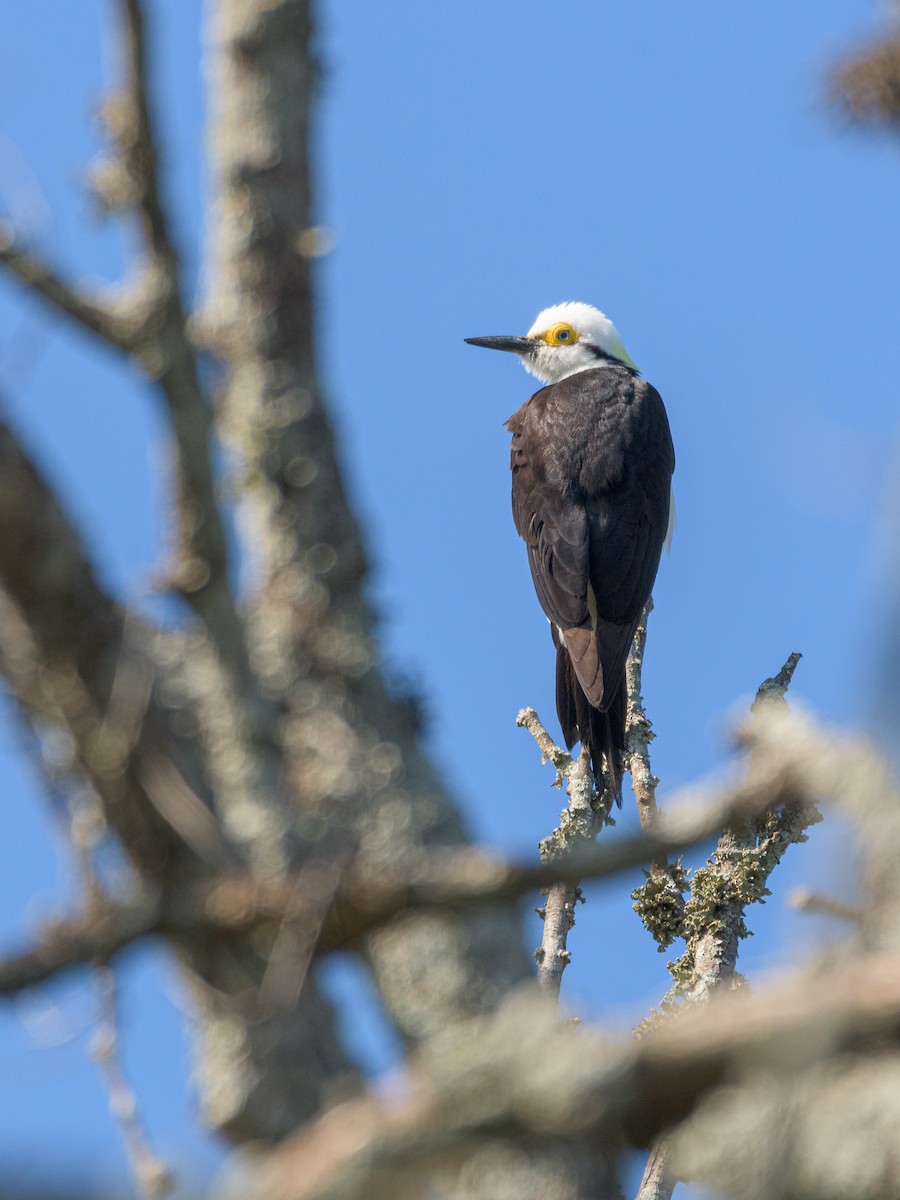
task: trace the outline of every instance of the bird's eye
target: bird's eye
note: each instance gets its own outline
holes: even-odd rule
[[[566,323],[558,323],[550,328],[542,335],[542,339],[548,344],[554,346],[568,345],[577,342],[579,337],[577,332],[573,327]]]

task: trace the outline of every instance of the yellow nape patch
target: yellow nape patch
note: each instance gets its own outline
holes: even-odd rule
[[[636,371],[638,370],[636,365],[623,346],[621,345],[611,352],[629,367]]]
[[[564,322],[558,322],[538,335],[539,339],[552,346],[559,346],[572,345],[579,340],[580,335],[572,326]]]

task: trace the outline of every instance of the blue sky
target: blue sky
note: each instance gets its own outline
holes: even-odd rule
[[[321,262],[321,363],[356,503],[372,545],[373,591],[390,669],[413,679],[429,698],[431,744],[478,836],[504,851],[527,856],[553,825],[561,801],[515,713],[533,703],[553,728],[553,653],[509,512],[508,436],[501,425],[533,389],[515,360],[465,347],[464,336],[525,331],[540,308],[565,299],[587,299],[613,316],[633,358],[666,399],[676,444],[678,531],[657,583],[644,683],[662,797],[725,759],[729,719],[793,649],[804,652],[792,695],[828,720],[863,725],[877,656],[878,531],[897,430],[897,202],[900,162],[893,144],[846,130],[823,100],[826,67],[877,26],[877,9],[846,0],[728,7],[705,0],[658,5],[578,0],[556,9],[530,0],[374,5],[338,0],[322,9],[323,82],[319,144],[319,217],[334,233],[334,251]],[[80,520],[109,586],[142,603],[163,545],[161,425],[154,395],[134,372],[4,284],[0,288],[0,397]],[[112,4],[34,2],[10,7],[0,23],[0,199],[37,248],[78,278],[118,278],[131,245],[119,226],[97,222],[80,182],[96,150],[90,115],[113,63]],[[41,1047],[48,1021],[39,1000],[0,1015],[0,1153],[79,1158],[104,1175],[122,1171],[121,1151],[86,1053],[91,995],[70,984],[50,1016],[70,1040]],[[159,1150],[206,1172],[216,1153],[196,1152],[176,983],[159,953],[138,953],[123,970],[128,1063]],[[200,4],[195,0],[154,0],[155,93],[163,124],[166,180],[191,272],[199,266],[203,180]],[[629,907],[631,881],[591,891],[576,925],[564,995],[583,1012],[626,1020],[654,1002],[669,984],[664,964]],[[19,754],[15,723],[0,726],[0,797],[7,831],[0,850],[0,935],[8,945],[69,889],[39,790]],[[752,914],[743,962],[751,975],[822,930],[785,907],[789,887],[825,878],[838,861],[839,838],[821,829],[776,874],[770,903]],[[392,1061],[376,1015],[354,998],[351,1037],[373,1071]],[[331,968],[336,996],[355,996],[352,968]],[[636,824],[628,796],[619,829]]]

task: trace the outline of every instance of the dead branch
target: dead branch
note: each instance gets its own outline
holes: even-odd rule
[[[895,129],[900,119],[900,37],[894,29],[882,39],[849,55],[832,70],[828,85],[828,93],[831,100],[838,105],[849,120],[889,130]]]
[[[566,776],[567,807],[562,813],[559,827],[539,844],[541,862],[552,870],[555,864],[562,864],[592,844],[607,814],[610,801],[597,792],[597,785],[587,752],[583,749],[577,761],[554,744],[534,709],[528,707],[519,713],[516,723],[532,734],[544,758],[556,766],[558,783]],[[537,911],[543,922],[542,943],[536,954],[538,985],[549,995],[558,999],[564,969],[571,962],[566,940],[575,923],[575,908],[580,898],[577,878],[557,880],[547,888],[545,903]]]
[[[659,818],[656,796],[658,781],[651,768],[649,746],[655,735],[645,711],[641,693],[643,660],[646,646],[648,618],[653,606],[652,596],[646,606],[626,663],[626,764],[629,771],[642,829],[651,834]],[[687,887],[685,874],[680,865],[670,863],[666,854],[649,860],[646,882],[632,894],[635,910],[660,947],[668,946],[682,931],[684,904],[683,894]]]
[[[768,678],[760,685],[751,707],[751,712],[757,712],[766,704],[781,704],[785,703],[786,694],[797,666],[802,656],[799,652],[792,652],[776,676]]]
[[[706,998],[713,989],[730,984],[734,976],[740,941],[746,936],[745,912],[747,905],[767,896],[767,880],[790,845],[806,840],[806,828],[822,819],[812,800],[793,799],[778,810],[732,823],[725,828],[707,865],[694,874],[684,916],[686,951],[671,969],[676,983],[669,999],[684,996],[696,999]],[[777,712],[785,708],[785,695],[801,655],[793,652],[777,675],[761,683],[751,709],[756,714]]]
[[[163,1200],[175,1190],[175,1179],[169,1168],[152,1150],[139,1115],[137,1099],[126,1075],[119,1051],[119,1026],[115,976],[109,967],[100,967],[94,973],[99,1009],[98,1025],[92,1041],[91,1052],[100,1072],[107,1094],[110,1111],[119,1127],[136,1192],[141,1200]]]
[[[6,222],[0,222],[0,264],[13,277],[47,301],[57,312],[115,348],[131,354],[134,350],[140,324],[137,314],[128,306],[110,296],[98,296],[87,292],[66,281],[33,251],[17,244],[13,231]]]
[[[233,790],[257,805],[264,801],[265,773],[256,774],[252,791],[244,783],[252,769],[233,726],[215,731],[226,749],[216,765],[219,813],[215,815],[205,771],[203,742],[178,734],[159,689],[178,687],[179,705],[195,706],[198,692],[208,692],[207,711],[223,723],[230,715],[227,682],[210,651],[185,655],[184,637],[155,635],[136,621],[127,640],[122,611],[100,587],[77,534],[45,482],[9,430],[0,426],[0,665],[23,710],[36,722],[50,722],[71,737],[78,765],[102,801],[105,818],[151,890],[181,889],[214,876],[225,867],[248,869],[257,860],[277,857],[277,839],[286,837],[286,822],[276,814],[288,804],[283,790],[273,798],[268,825],[256,823],[242,842],[221,818]],[[349,1077],[353,1070],[331,1023],[332,1015],[311,979],[304,989],[302,1016],[249,1017],[243,1007],[243,997],[266,977],[266,947],[236,938],[218,944],[207,926],[173,934],[199,1005],[204,1006],[213,1049],[216,1027],[245,1035],[243,1057],[232,1052],[215,1062],[217,1085],[231,1077],[234,1086],[224,1087],[213,1118],[240,1137],[279,1136],[317,1108],[322,1080],[312,1070],[298,1080],[278,1071],[249,1073],[244,1066],[256,1053],[270,1059],[274,1039],[314,1038],[317,1046],[315,1062],[326,1076]],[[158,676],[150,694],[142,698],[137,729],[131,716],[110,710],[124,658],[133,660],[138,675]],[[91,939],[77,951],[82,959],[94,956]],[[46,976],[38,955],[26,966]],[[134,932],[115,930],[116,946]],[[283,1122],[279,1131],[271,1128],[273,1118]],[[58,950],[53,963],[69,954]],[[176,674],[187,661],[191,670]]]
[[[129,208],[137,215],[145,258],[139,282],[154,311],[147,337],[135,349],[150,376],[157,379],[164,395],[174,436],[177,487],[176,503],[177,549],[169,580],[202,619],[224,663],[234,670],[238,691],[249,683],[243,630],[229,585],[227,540],[219,510],[211,458],[212,424],[208,401],[201,384],[195,350],[189,337],[182,297],[183,285],[180,259],[173,240],[159,179],[159,149],[152,116],[143,3],[139,0],[120,0],[124,94],[108,101],[104,110],[108,134],[131,186]]]
[[[158,178],[159,153],[150,112],[143,9],[140,0],[121,0],[125,81],[124,94],[109,98],[103,108],[104,121],[116,156],[118,176],[128,179],[122,206],[137,214],[145,255],[132,280],[115,295],[99,299],[66,282],[34,254],[16,245],[12,229],[0,226],[0,264],[53,307],[107,343],[139,360],[152,379],[158,380],[166,401],[174,435],[177,488],[176,508],[177,548],[168,583],[180,591],[204,622],[224,662],[235,672],[239,687],[249,682],[243,634],[228,582],[227,541],[219,511],[211,462],[211,418],[183,308],[180,260],[173,243]]]
[[[657,815],[656,790],[659,781],[651,769],[649,746],[654,737],[651,725],[643,706],[643,698],[641,694],[643,660],[646,647],[648,619],[653,607],[652,596],[648,601],[635,634],[626,665],[627,714],[626,719],[626,766],[629,771],[642,828],[650,829]]]
[[[796,799],[785,804],[781,810],[726,823],[715,850],[706,867],[695,873],[690,885],[690,896],[682,908],[680,934],[686,938],[685,953],[669,967],[676,984],[663,1001],[663,1009],[680,999],[707,1000],[715,989],[729,986],[734,978],[740,940],[746,935],[745,906],[767,895],[766,881],[790,844],[805,840],[805,829],[820,818],[812,798],[805,801]],[[677,1182],[670,1168],[672,1147],[663,1139],[652,1151],[635,1200],[669,1200]],[[794,651],[777,674],[763,681],[750,708],[753,713],[786,711],[785,696],[801,656]],[[652,876],[645,888],[652,888]],[[749,766],[753,770],[752,752]]]
[[[313,208],[308,139],[318,79],[311,6],[306,0],[217,0],[209,31],[211,189],[202,320],[208,343],[222,365],[221,430],[238,472],[237,516],[258,585],[245,616],[252,661],[266,691],[285,709],[275,728],[283,752],[277,779],[287,788],[299,828],[314,820],[357,848],[373,878],[417,861],[423,849],[463,844],[468,840],[457,812],[419,740],[417,715],[391,693],[379,669],[364,590],[366,562],[360,530],[345,489],[328,408],[318,380],[316,358],[316,305],[309,253],[310,230],[319,220]],[[414,1045],[475,1011],[493,1010],[505,992],[529,977],[529,964],[521,946],[517,914],[506,905],[471,905],[461,913],[422,909],[368,935],[364,950],[383,1000],[402,1037]]]
[[[104,802],[107,818],[135,862],[155,870],[168,853],[176,852],[172,830],[127,778],[128,752],[109,754],[109,740],[98,739],[123,655],[144,653],[140,645],[126,647],[124,613],[101,588],[78,535],[44,479],[8,427],[0,421],[0,580],[3,620],[0,624],[0,664],[21,706],[32,718],[60,725],[73,737],[79,760]],[[160,714],[152,708],[142,723],[141,737],[146,745],[159,736]]]
[[[792,907],[799,911],[832,917],[858,925],[862,922],[864,914],[861,907],[852,905],[832,897],[818,894],[806,888],[797,888],[789,893],[788,902]]]
[[[136,940],[158,929],[161,919],[159,904],[154,899],[142,897],[129,902],[94,906],[81,916],[49,923],[40,931],[38,945],[31,949],[0,961],[0,996],[10,996],[42,983],[72,966],[106,963]]]
[[[511,1004],[494,1018],[477,1021],[419,1063],[401,1102],[392,1104],[365,1097],[328,1112],[274,1153],[261,1173],[257,1195],[268,1200],[374,1200],[394,1196],[439,1167],[452,1165],[500,1129],[508,1140],[555,1134],[613,1143],[621,1130],[632,1144],[643,1145],[684,1118],[705,1094],[763,1064],[768,1072],[788,1076],[823,1058],[884,1039],[894,1042],[900,1035],[900,966],[894,956],[875,956],[846,963],[825,973],[803,973],[752,997],[747,994],[687,1011],[639,1041],[609,1038],[582,1026],[577,1030],[559,1027],[552,1010],[533,1001]]]

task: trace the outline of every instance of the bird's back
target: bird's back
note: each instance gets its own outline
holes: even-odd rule
[[[651,592],[667,530],[674,454],[665,408],[655,388],[624,366],[607,365],[574,374],[535,393],[506,423],[513,435],[511,451],[513,513],[517,530],[525,541],[539,603],[558,633],[557,642],[568,650],[585,694],[594,708],[606,710],[620,691],[628,650],[641,614]]]

